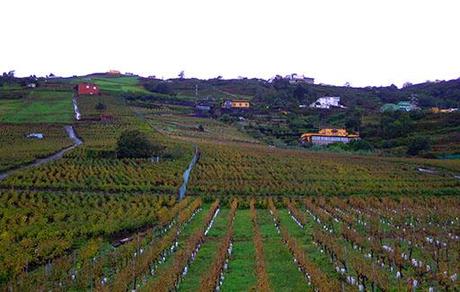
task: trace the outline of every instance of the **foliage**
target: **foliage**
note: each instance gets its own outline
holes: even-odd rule
[[[144,225],[153,224],[157,219],[157,213],[170,198],[140,194],[134,197],[128,194],[109,195],[60,192],[62,193],[19,191],[2,191],[0,197],[0,227],[1,232],[0,243],[2,251],[0,258],[0,278],[5,279],[38,264],[42,264],[56,257],[64,255],[68,251],[78,246],[80,242],[101,236],[106,236],[123,230],[128,231]]]
[[[98,102],[95,107],[96,110],[100,111],[104,111],[106,109],[106,105],[104,103],[100,102]]]
[[[429,139],[425,137],[416,137],[412,139],[411,139],[408,145],[407,155],[416,155],[420,153],[422,151],[427,151],[431,149],[431,143]]]
[[[150,83],[145,83],[144,86],[146,89],[152,92],[157,93],[169,95],[173,95],[174,93],[174,92],[170,86],[166,82],[152,83],[148,82]]]
[[[150,157],[155,154],[158,155],[161,149],[160,145],[152,143],[145,134],[137,130],[127,130],[122,133],[117,143],[117,156],[120,158],[146,158]]]

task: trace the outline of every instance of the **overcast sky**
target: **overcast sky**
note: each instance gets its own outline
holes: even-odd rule
[[[18,76],[34,74],[41,75],[52,73],[65,76],[107,71],[112,69],[167,78],[176,76],[183,69],[186,77],[211,78],[220,75],[227,79],[240,76],[269,78],[277,74],[285,75],[294,72],[315,78],[317,82],[340,85],[349,82],[355,86],[401,84],[407,81],[414,83],[438,79],[452,79],[460,77],[460,0],[454,0],[281,0],[277,1],[239,0],[166,0],[162,1],[146,0],[112,1],[92,0],[67,1],[57,0],[3,0],[0,9],[1,41],[0,46],[0,71],[16,70]]]

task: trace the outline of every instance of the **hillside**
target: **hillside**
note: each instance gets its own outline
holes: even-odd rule
[[[326,124],[342,127],[351,118],[360,118],[363,139],[383,149],[379,143],[401,143],[387,148],[404,157],[404,139],[415,134],[444,138],[434,152],[455,153],[459,137],[452,134],[458,127],[457,114],[380,114],[376,108],[355,116],[354,109],[323,111],[300,109],[296,103],[283,103],[259,92],[287,93],[293,88],[281,89],[261,80],[180,80],[160,81],[128,76],[115,77],[104,74],[93,74],[84,77],[34,79],[38,86],[31,88],[21,79],[8,79],[0,90],[0,231],[0,288],[16,291],[49,290],[178,291],[244,291],[248,290],[335,291],[342,285],[347,290],[358,290],[357,282],[383,290],[396,290],[402,280],[419,279],[423,288],[447,289],[458,285],[458,280],[446,280],[444,270],[451,278],[459,260],[456,236],[459,224],[459,160],[384,157],[378,153],[330,153],[331,149],[305,149],[298,144],[298,133]],[[155,151],[150,155],[128,157],[120,155],[121,138],[134,131],[137,135],[128,148],[137,148],[141,140]],[[228,111],[220,109],[225,98],[251,100],[250,110]],[[76,96],[74,89],[78,82],[91,82],[100,89],[100,94]],[[416,269],[401,254],[412,254],[411,258],[429,264],[430,271]],[[186,171],[190,164],[192,168],[184,198],[178,196]],[[448,244],[439,248],[443,258],[426,239],[435,237]],[[213,106],[209,112],[196,111],[198,102]],[[64,127],[74,129],[82,144],[78,144]],[[395,135],[395,129],[410,130],[405,138]],[[31,133],[44,134],[40,139],[27,137]],[[318,93],[328,87],[312,86]],[[403,276],[395,276],[395,270],[404,270]],[[342,88],[356,93],[363,89]],[[402,238],[396,230],[406,229]],[[193,154],[197,161],[196,165],[191,164]],[[80,115],[73,114],[76,105]],[[33,164],[44,157],[43,163]]]
[[[460,79],[448,81],[430,82],[408,86],[400,89],[394,86],[358,88],[308,84],[290,84],[289,80],[278,77],[269,82],[264,80],[252,79],[225,80],[221,79],[200,80],[196,79],[171,79],[166,81],[140,78],[140,83],[152,94],[146,95],[133,93],[128,95],[132,104],[151,107],[160,107],[165,104],[181,106],[187,114],[195,113],[193,107],[198,103],[204,103],[213,107],[206,116],[223,121],[240,129],[255,138],[276,146],[299,146],[299,136],[305,132],[316,132],[322,128],[346,128],[351,132],[360,132],[363,139],[370,144],[366,149],[373,148],[379,153],[390,155],[405,155],[411,142],[418,139],[427,140],[431,149],[419,154],[428,157],[447,157],[458,154],[460,150],[460,139],[458,135],[460,123],[460,116],[459,112],[446,114],[434,114],[430,112],[432,107],[444,108],[459,107],[460,101]],[[383,104],[410,100],[415,98],[421,110],[409,113],[383,113],[379,110]],[[309,105],[322,96],[341,96],[340,102],[345,108],[317,109],[309,109]],[[228,99],[241,99],[250,101],[251,109],[242,111],[221,111],[221,104]],[[344,148],[339,151],[350,151]]]

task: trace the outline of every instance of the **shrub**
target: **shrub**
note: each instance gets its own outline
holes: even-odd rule
[[[104,103],[98,102],[96,106],[95,107],[96,110],[101,111],[105,110],[106,109],[106,105]]]
[[[150,157],[154,154],[157,154],[161,151],[162,147],[161,145],[152,143],[145,134],[137,130],[128,130],[123,132],[120,136],[117,143],[117,157],[122,158],[146,158]]]
[[[431,149],[431,143],[429,139],[425,137],[416,137],[412,139],[411,139],[408,145],[407,154],[410,155],[414,156],[419,154],[419,153],[423,151],[427,151]]]

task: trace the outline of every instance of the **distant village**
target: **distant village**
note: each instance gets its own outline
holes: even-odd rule
[[[302,143],[310,143],[316,145],[327,145],[333,143],[348,143],[360,139],[359,133],[349,133],[346,129],[338,128],[322,128],[316,133],[303,133],[298,140]],[[252,100],[230,96],[223,99],[218,107],[219,111],[223,114],[227,113],[233,115],[240,113],[251,112],[253,105],[251,101]],[[341,96],[320,96],[314,102],[305,104],[298,104],[298,109],[329,110],[343,110],[348,108],[343,104]],[[381,113],[390,112],[410,112],[423,110],[419,105],[417,97],[412,96],[405,100],[394,103],[386,103],[381,106],[379,110]],[[95,83],[91,83],[91,78],[87,78],[86,82],[81,82],[75,86],[75,92],[76,96],[83,95],[101,95],[99,86]],[[194,106],[195,114],[199,116],[209,116],[210,112],[216,109],[216,100],[207,97],[207,100],[196,100]],[[302,84],[315,84],[314,78],[296,74],[291,74],[281,78],[295,85]],[[428,109],[423,109],[436,114],[457,112],[459,108],[446,108],[432,107]],[[104,74],[115,77],[124,76],[137,76],[129,71],[123,74],[117,70],[110,70]],[[38,86],[37,80],[31,80],[24,85],[32,89]],[[111,121],[112,117],[101,112],[100,121]],[[43,139],[43,136],[33,134],[27,138]],[[57,77],[51,74],[46,78],[53,79]],[[147,79],[155,79],[156,77],[152,75]],[[244,116],[239,116],[240,121],[244,120]],[[273,78],[267,82],[273,82]],[[283,113],[288,114],[285,110]]]

